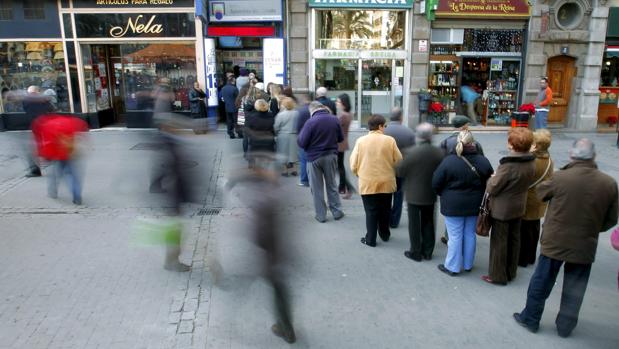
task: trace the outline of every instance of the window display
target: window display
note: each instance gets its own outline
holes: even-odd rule
[[[32,85],[39,86],[42,94],[49,96],[52,103],[58,111],[69,112],[69,99],[65,67],[63,47],[62,42],[0,42],[0,88],[2,95],[0,106],[0,112],[10,113],[17,112],[23,112],[22,101],[28,87]]]

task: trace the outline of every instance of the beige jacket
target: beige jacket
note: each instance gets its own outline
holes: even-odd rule
[[[383,132],[377,130],[359,138],[356,142],[350,156],[350,166],[353,173],[359,177],[359,190],[361,195],[366,195],[384,193],[392,193],[396,191],[395,167],[402,159],[402,155],[398,149],[394,138],[383,134]]]

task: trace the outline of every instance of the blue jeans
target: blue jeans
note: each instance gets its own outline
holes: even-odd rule
[[[547,123],[548,111],[536,111],[535,116],[535,129],[546,129],[547,127]]]
[[[58,188],[58,181],[64,176],[66,176],[68,185],[73,197],[73,201],[81,201],[81,182],[74,161],[70,160],[61,161],[57,160],[50,163],[51,170],[47,176],[48,178],[48,196],[55,198],[57,197]]]
[[[532,328],[538,328],[544,309],[546,300],[549,296],[561,267],[564,263],[564,279],[559,312],[556,318],[555,323],[560,334],[567,335],[576,327],[579,313],[587,286],[592,264],[574,264],[565,262],[540,255],[538,259],[538,264],[532,277],[528,288],[526,305],[520,314],[522,321]]]
[[[299,162],[300,166],[300,183],[304,184],[309,185],[309,179],[307,170],[307,166],[306,153],[303,148],[299,148],[298,153]]]
[[[448,250],[444,265],[451,272],[459,273],[462,269],[468,270],[472,269],[474,261],[476,249],[476,228],[477,216],[444,216],[446,226],[448,234]]]
[[[402,188],[404,179],[396,176],[397,191],[393,193],[393,203],[391,209],[390,219],[389,223],[391,228],[397,228],[400,222],[402,211],[404,193]]]

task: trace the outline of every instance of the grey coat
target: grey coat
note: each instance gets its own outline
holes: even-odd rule
[[[402,162],[397,167],[397,176],[404,179],[404,192],[407,203],[417,205],[431,205],[435,203],[436,199],[436,194],[433,190],[432,185],[432,180],[434,172],[441,162],[444,155],[442,150],[428,142],[423,142],[404,151]]]
[[[276,137],[277,152],[279,157],[283,163],[289,163],[297,161],[298,148],[297,143],[297,136],[296,131],[297,127],[298,113],[296,110],[284,110],[280,111],[275,118],[274,126],[274,130]]]

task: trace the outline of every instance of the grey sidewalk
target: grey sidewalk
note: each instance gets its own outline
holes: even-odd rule
[[[149,132],[104,131],[91,133],[85,165],[84,207],[73,207],[63,186],[58,202],[45,197],[45,178],[24,179],[18,146],[12,141],[21,134],[0,133],[0,348],[276,348],[289,346],[269,332],[273,320],[270,289],[255,276],[260,267],[255,262],[260,253],[247,239],[247,209],[235,193],[221,192],[227,175],[245,166],[239,155],[240,140],[227,140],[225,134],[191,137],[198,168],[204,171],[201,203],[188,206],[185,227],[188,233],[182,258],[193,263],[192,273],[178,274],[162,270],[163,250],[160,246],[143,246],[130,243],[137,218],[161,216],[166,204],[147,192],[150,150],[132,150],[150,142]],[[540,332],[532,335],[514,323],[510,314],[522,308],[532,268],[520,269],[518,277],[509,287],[494,287],[481,282],[478,277],[487,271],[488,239],[479,239],[474,272],[452,279],[435,269],[445,256],[446,247],[438,242],[433,261],[415,264],[401,254],[408,247],[405,211],[400,227],[392,231],[392,240],[371,250],[358,242],[364,232],[364,214],[359,196],[343,203],[346,216],[342,221],[315,222],[309,189],[296,186],[296,178],[282,178],[281,194],[288,204],[283,212],[294,263],[290,266],[294,316],[299,342],[294,346],[309,348],[389,348],[414,347],[519,348],[614,348],[619,341],[616,325],[619,314],[618,290],[616,282],[619,254],[610,247],[607,234],[602,235],[578,327],[570,339],[560,339],[553,328],[561,288],[556,288],[548,301]],[[591,135],[598,147],[600,169],[619,179],[618,149],[614,147],[616,135]],[[477,135],[495,168],[506,144],[505,132]],[[567,146],[580,134],[556,134],[551,151],[557,165],[567,163]],[[213,287],[205,259],[216,258],[226,271],[219,287]]]

